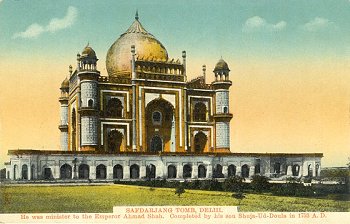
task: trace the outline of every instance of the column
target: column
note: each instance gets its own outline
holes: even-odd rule
[[[242,166],[238,165],[236,167],[236,174],[237,176],[241,176],[241,167]]]
[[[229,177],[228,176],[228,166],[227,165],[223,165],[223,167],[222,172],[225,178]]]
[[[157,165],[156,168],[156,178],[161,177],[159,178],[163,178],[164,173],[163,172],[164,167],[163,164],[161,165]]]
[[[183,178],[183,168],[182,164],[179,163],[177,166],[177,178]]]
[[[145,178],[146,176],[146,166],[145,165],[141,165],[140,168],[140,178]]]
[[[207,167],[207,178],[212,178],[213,173],[213,169],[212,164],[209,164]]]
[[[136,133],[137,132],[136,125],[136,84],[135,80],[136,78],[135,59],[135,45],[132,45],[131,48],[132,58],[131,62],[132,76],[132,147],[133,151],[135,151],[137,150],[136,141],[137,136]]]
[[[287,176],[292,176],[292,165],[288,165],[287,168]]]
[[[130,179],[130,166],[129,165],[125,165],[123,168],[123,179]]]
[[[198,178],[198,167],[197,163],[193,163],[192,166],[192,174],[191,178],[196,179],[194,178]]]
[[[106,179],[113,179],[113,166],[109,165],[108,165],[106,169],[107,175],[106,174]]]
[[[53,178],[55,179],[59,179],[60,177],[60,167],[57,165],[53,167]]]
[[[255,175],[255,166],[253,165],[252,164],[249,168],[249,177],[251,177]]]
[[[89,179],[95,180],[96,178],[96,167],[92,165],[90,165],[89,168]]]
[[[29,161],[29,164],[27,166],[28,168],[27,169],[28,175],[27,173],[28,179],[29,180],[33,179],[32,178],[31,173],[32,175],[31,170],[31,165]]]

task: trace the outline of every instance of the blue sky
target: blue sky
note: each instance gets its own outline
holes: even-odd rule
[[[262,57],[268,56],[286,58],[290,57],[307,56],[317,57],[318,55],[345,56],[349,55],[349,47],[350,27],[348,23],[350,19],[350,1],[344,0],[267,1],[263,0],[253,1],[235,1],[231,0],[213,1],[93,1],[86,0],[79,1],[3,0],[0,4],[0,48],[5,50],[0,52],[0,56],[18,55],[27,56],[23,52],[33,55],[72,55],[73,60],[77,51],[81,50],[89,40],[100,58],[104,58],[106,52],[111,44],[132,22],[136,9],[138,9],[141,21],[148,31],[152,33],[165,45],[171,56],[179,57],[183,48],[195,56],[206,55],[212,55],[214,59],[220,56],[247,57]]]

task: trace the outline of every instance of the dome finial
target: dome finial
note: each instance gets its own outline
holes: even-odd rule
[[[139,20],[138,11],[139,10],[136,10],[135,19],[138,20]]]

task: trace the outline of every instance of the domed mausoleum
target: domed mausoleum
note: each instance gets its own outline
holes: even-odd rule
[[[208,74],[203,64],[201,74],[190,80],[186,71],[186,52],[182,51],[182,59],[169,59],[167,51],[160,41],[144,29],[136,13],[135,19],[129,28],[112,44],[107,53],[106,62],[107,74],[102,74],[97,70],[98,55],[89,44],[77,55],[76,66],[70,66],[67,76],[60,86],[60,122],[58,127],[61,134],[61,149],[56,151],[48,150],[9,150],[11,161],[6,164],[7,178],[13,180],[59,179],[63,180],[80,179],[98,180],[167,178],[172,179],[193,179],[224,178],[236,175],[248,178],[254,175],[265,175],[276,179],[290,177],[318,176],[320,172],[322,153],[314,153],[289,154],[283,153],[252,153],[236,152],[240,149],[230,148],[232,137],[230,130],[231,122],[233,118],[230,91],[232,84],[229,66],[222,58],[216,63],[213,73]],[[213,82],[207,83],[207,75],[213,76]]]

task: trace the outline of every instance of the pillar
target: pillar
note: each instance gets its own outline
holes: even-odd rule
[[[90,165],[89,168],[89,179],[95,180],[96,178],[96,167],[92,165]]]
[[[145,165],[141,165],[140,168],[140,178],[145,178],[146,176],[146,166]]]
[[[179,163],[177,166],[177,178],[183,178],[183,168],[182,164]]]
[[[287,176],[292,176],[292,165],[288,165],[287,168]]]
[[[136,78],[135,59],[135,47],[133,44],[131,47],[132,58],[131,62],[132,76],[132,147],[133,151],[135,151],[137,150],[136,141],[137,136],[136,133],[137,132],[136,125],[136,84],[135,80]]]
[[[163,176],[165,172],[164,171],[164,165],[163,164],[161,165],[156,166],[156,178],[160,177],[161,178],[165,177]]]
[[[241,176],[241,167],[242,166],[238,165],[236,167],[236,174],[237,176]]]
[[[192,166],[192,174],[191,178],[196,179],[194,178],[198,178],[198,167],[197,163],[193,163]]]
[[[130,179],[130,167],[131,166],[127,165],[123,167],[123,179]]]
[[[253,165],[252,164],[249,168],[249,177],[251,177],[255,175],[255,166]]]
[[[113,179],[113,166],[109,165],[106,167],[107,176],[106,174],[106,179]]]
[[[212,178],[213,172],[213,168],[212,164],[209,164],[207,167],[207,178]]]
[[[228,176],[228,166],[227,165],[223,165],[223,167],[222,172],[225,178],[229,177]]]

